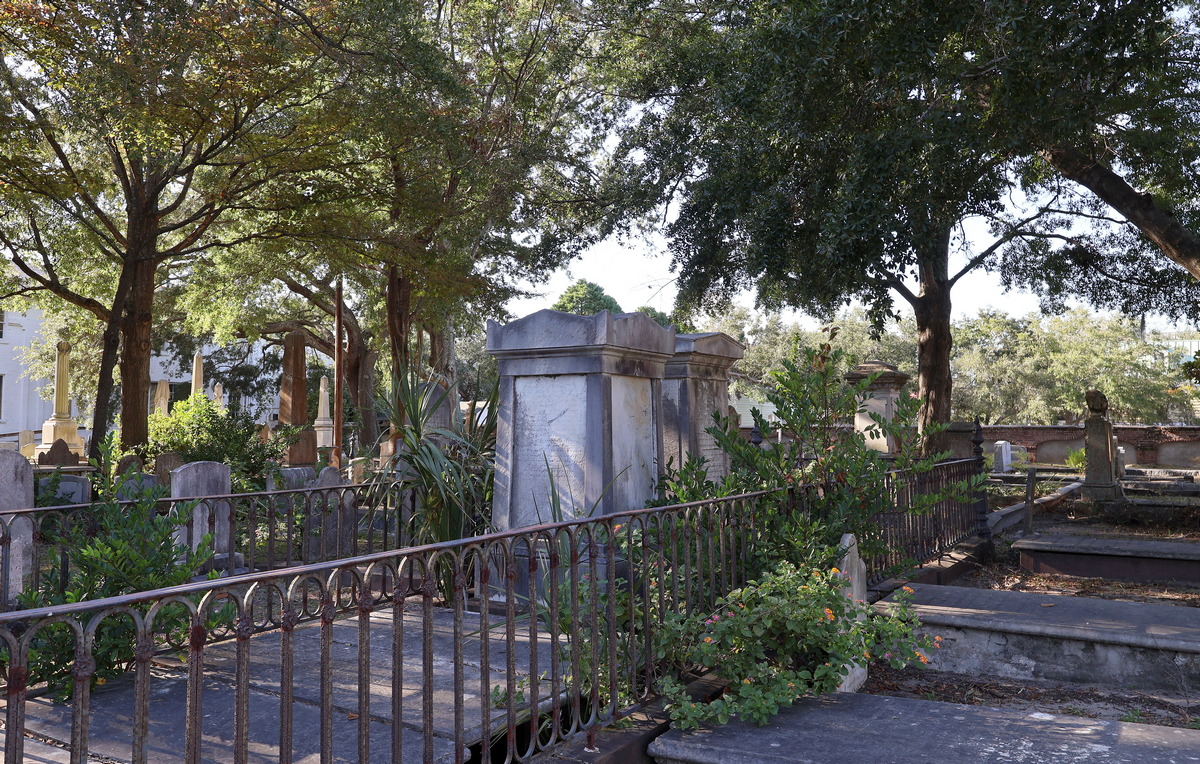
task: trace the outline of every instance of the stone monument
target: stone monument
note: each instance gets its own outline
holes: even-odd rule
[[[639,313],[614,315],[605,310],[594,316],[581,316],[546,309],[503,326],[489,320],[487,348],[498,360],[500,387],[493,524],[500,531],[551,521],[552,495],[568,519],[640,508],[652,496],[662,449],[661,387],[666,364],[675,355],[675,333]]]
[[[662,467],[669,461],[678,469],[689,455],[706,458],[709,478],[718,481],[729,473],[729,457],[706,430],[714,424],[713,412],[725,413],[728,406],[728,383],[730,367],[744,355],[744,347],[726,335],[719,333],[677,334],[675,340],[675,355],[666,363],[662,391],[664,457]]]
[[[51,450],[56,441],[62,440],[71,452],[81,457],[85,454],[84,444],[78,433],[78,424],[72,416],[69,395],[70,357],[71,344],[61,340],[57,345],[57,355],[54,388],[54,412],[51,418],[44,423],[42,429],[41,445],[37,446],[34,453],[40,456]]]
[[[308,425],[306,344],[303,332],[293,331],[286,335],[284,341],[283,367],[280,392],[279,423],[302,427],[299,440],[288,449],[286,460],[290,466],[310,466],[315,464],[318,456],[315,431]]]
[[[202,353],[198,350],[194,353],[191,386],[191,394],[203,393],[204,389],[203,358]]]
[[[5,555],[7,559],[0,560],[0,564],[7,565],[9,578],[2,594],[8,604],[14,602],[21,593],[32,570],[33,558],[33,521],[28,515],[0,515],[0,554]],[[12,451],[0,451],[0,512],[33,507],[35,499],[33,469],[27,459]]]
[[[1095,501],[1111,501],[1122,497],[1120,486],[1116,481],[1114,466],[1115,459],[1112,426],[1106,417],[1108,405],[1106,396],[1099,390],[1088,390],[1085,395],[1089,413],[1084,422],[1086,462],[1084,482],[1080,492],[1084,498]]]
[[[868,448],[887,454],[895,453],[898,445],[892,437],[880,433],[871,434],[872,428],[877,432],[878,428],[871,416],[875,414],[889,422],[894,419],[901,388],[910,379],[909,375],[900,372],[896,366],[875,360],[859,364],[844,375],[847,382],[853,386],[873,376],[873,380],[867,387],[856,414],[854,425],[856,430],[864,434]]]
[[[316,433],[316,444],[318,448],[331,448],[333,445],[334,423],[330,415],[329,380],[327,376],[321,376],[320,383],[317,418],[314,423],[314,429]]]
[[[169,415],[170,395],[170,384],[168,380],[162,378],[156,384],[153,402],[153,410],[162,415]]]

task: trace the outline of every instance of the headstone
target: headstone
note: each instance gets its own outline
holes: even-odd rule
[[[728,406],[728,383],[730,366],[744,356],[744,347],[726,335],[718,333],[700,334],[677,334],[675,340],[675,354],[665,366],[662,392],[664,457],[663,467],[669,459],[676,468],[682,467],[689,454],[707,459],[708,478],[720,481],[729,471],[729,457],[706,430],[714,424],[714,412],[724,413]]]
[[[674,330],[662,327],[641,313],[613,315],[606,310],[592,317],[544,310],[505,325],[489,320],[487,348],[498,360],[500,382],[493,526],[501,531],[552,520],[552,495],[562,509],[563,520],[642,507],[652,495],[662,449],[661,386],[666,364],[676,352]]]
[[[192,511],[190,530],[182,528],[177,536],[178,543],[187,543],[195,550],[205,533],[212,533],[214,558],[222,559],[230,553],[232,536],[230,526],[231,507],[227,499],[213,499],[208,497],[224,497],[231,493],[231,470],[229,466],[218,462],[201,461],[184,464],[170,472],[170,495],[171,499],[201,498]]]
[[[855,417],[855,429],[865,435],[867,447],[883,453],[894,453],[898,446],[894,438],[883,433],[867,434],[872,430],[879,430],[870,414],[876,414],[889,423],[894,419],[901,388],[910,377],[895,366],[878,360],[863,362],[846,373],[845,378],[850,385],[855,385],[874,375],[874,380],[867,386]]]
[[[1123,447],[1116,447],[1115,476],[1118,480],[1126,476],[1127,457],[1126,449]]]
[[[119,474],[116,494],[117,500],[134,500],[144,495],[150,490],[155,488],[160,484],[156,475],[142,472],[125,472]]]
[[[172,475],[175,470],[187,463],[180,455],[174,452],[167,452],[159,455],[155,458],[155,474],[158,484],[170,489],[172,485]]]
[[[157,382],[155,390],[153,407],[155,412],[164,416],[169,415],[170,395],[170,386],[168,380],[162,379]]]
[[[23,430],[18,433],[18,449],[22,450],[27,446],[35,445],[35,433],[31,430]]]
[[[950,421],[941,435],[942,445],[939,447],[949,453],[949,458],[954,460],[971,458],[974,456],[972,439],[974,435],[974,422],[960,421]]]
[[[204,389],[203,356],[198,349],[194,354],[191,384],[191,394],[203,393]]]
[[[17,453],[10,451],[0,451],[0,556],[0,564],[8,573],[8,582],[3,595],[7,603],[13,603],[21,593],[32,571],[33,555],[33,521],[27,516],[17,516],[1,514],[7,510],[25,509],[35,506],[33,469],[28,460]]]
[[[141,458],[134,454],[127,454],[118,461],[115,470],[115,475],[119,478],[128,473],[141,473],[144,468]]]
[[[1006,473],[1012,471],[1012,452],[1010,442],[1001,440],[995,442],[993,449],[993,471],[1002,473]]]
[[[286,459],[289,466],[297,467],[302,466],[313,466],[317,464],[318,456],[316,433],[312,428],[306,428],[299,433],[298,440],[288,448]]]
[[[9,441],[0,442],[0,450],[5,450],[17,452],[19,453],[18,448],[18,444],[15,442]]]
[[[853,534],[843,534],[839,543],[839,548],[844,550],[837,566],[847,583],[842,589],[842,594],[854,602],[865,603],[867,595],[867,569],[859,551],[856,538]],[[852,666],[837,689],[838,692],[857,692],[868,678],[867,666]]]
[[[52,457],[53,461],[43,462],[40,457],[53,448],[61,441],[65,444],[66,448],[78,457],[85,453],[83,442],[78,433],[78,424],[72,416],[69,394],[70,366],[70,356],[71,344],[65,341],[60,341],[57,346],[57,355],[54,388],[54,412],[50,419],[43,423],[41,443],[34,451],[39,457],[39,463],[64,465],[68,464],[60,454]]]
[[[79,466],[80,456],[60,437],[47,449],[38,454],[38,465],[66,466]]]
[[[225,395],[223,385],[222,383],[218,382],[213,385],[213,395],[212,399],[215,405],[220,408],[225,408]]]
[[[1107,397],[1099,390],[1089,390],[1085,395],[1090,415],[1084,420],[1086,462],[1085,477],[1081,492],[1083,498],[1095,501],[1110,501],[1121,497],[1121,489],[1115,478],[1114,469],[1114,441],[1111,424],[1105,416],[1108,406]]]
[[[364,482],[370,469],[372,461],[370,457],[361,457],[351,460],[350,464],[351,484],[360,484]]]
[[[91,485],[89,480],[84,476],[60,474],[58,478],[59,484],[54,497],[43,506],[69,506],[89,503],[91,499]],[[37,481],[37,487],[38,493],[44,495],[48,493],[54,478],[50,477],[40,477]]]
[[[271,429],[267,424],[263,424],[258,434],[259,439],[264,443],[266,443],[270,441],[272,437],[272,433]]]
[[[318,448],[329,448],[333,447],[334,423],[330,415],[329,386],[329,380],[327,376],[321,376],[320,383],[317,418],[314,423],[314,428],[316,435],[316,443]]]
[[[338,469],[326,466],[315,480],[315,488],[327,490],[312,494],[309,504],[312,512],[306,519],[305,536],[302,553],[305,562],[343,558],[351,556],[357,523],[356,501],[353,491],[336,490],[346,484]]]

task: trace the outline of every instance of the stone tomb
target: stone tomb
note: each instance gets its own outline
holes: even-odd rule
[[[559,505],[562,520],[610,513],[642,507],[653,494],[662,447],[661,387],[666,365],[675,353],[675,333],[639,313],[614,315],[606,311],[590,317],[544,310],[505,325],[489,320],[487,348],[499,361],[500,394],[493,524],[499,531],[554,521],[553,503]]]
[[[744,356],[744,347],[726,335],[719,333],[677,334],[675,340],[675,354],[665,367],[665,377],[662,383],[664,467],[668,459],[677,470],[689,455],[706,458],[709,478],[718,481],[729,473],[729,458],[706,429],[714,425],[714,412],[725,413],[728,407],[728,382],[731,365]]]

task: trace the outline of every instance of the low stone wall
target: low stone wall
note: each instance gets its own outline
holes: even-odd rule
[[[1135,463],[1200,469],[1200,426],[1113,425],[1113,432],[1118,441],[1118,446],[1125,448],[1128,460]],[[1062,463],[1070,452],[1083,448],[1084,430],[1083,425],[1063,426],[988,425],[983,427],[984,453],[990,453],[994,441],[1004,440],[1027,449],[1032,460],[1047,463]]]

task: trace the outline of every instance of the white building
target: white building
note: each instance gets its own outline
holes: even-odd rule
[[[39,433],[43,423],[53,415],[53,400],[42,400],[38,392],[43,386],[52,385],[52,380],[30,379],[23,375],[25,367],[19,360],[18,349],[29,345],[36,336],[41,324],[41,312],[35,308],[23,313],[0,309],[0,442],[16,442],[20,431],[29,430]]]

